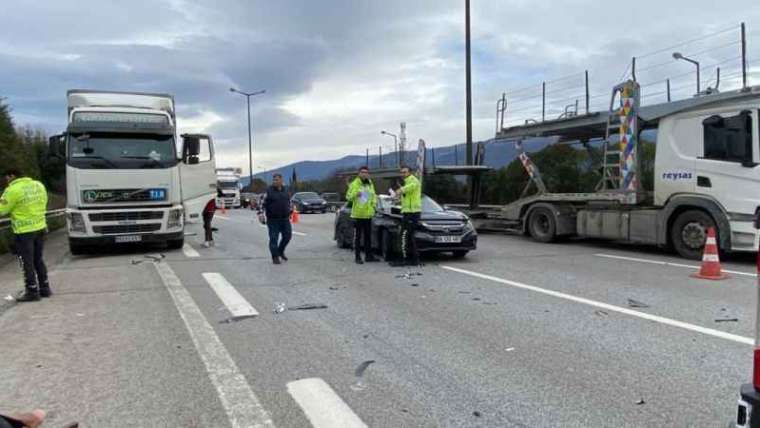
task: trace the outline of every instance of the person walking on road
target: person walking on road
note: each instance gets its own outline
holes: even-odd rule
[[[45,215],[48,201],[47,192],[43,184],[31,178],[23,176],[18,170],[11,168],[6,171],[5,178],[7,185],[0,199],[0,216],[10,215],[12,231],[15,236],[14,242],[15,250],[23,268],[25,280],[25,289],[16,297],[16,301],[23,302],[38,301],[42,297],[48,297],[52,294],[47,275],[47,270],[43,260],[43,241],[47,226]]]
[[[419,265],[419,257],[414,234],[420,220],[421,212],[421,182],[413,175],[408,167],[401,167],[401,174],[404,180],[397,193],[400,194],[401,203],[402,223],[401,239],[402,261],[391,262],[391,265],[398,266],[406,265],[411,266]]]
[[[352,202],[351,213],[351,217],[354,222],[354,238],[355,262],[358,264],[363,264],[361,253],[361,244],[363,241],[365,258],[366,262],[374,262],[379,261],[372,255],[371,236],[371,220],[375,213],[376,199],[376,195],[374,185],[370,178],[369,170],[367,166],[362,166],[359,170],[358,175],[351,183],[346,194],[346,200]]]
[[[272,258],[273,264],[281,264],[280,260],[287,261],[288,259],[285,254],[285,250],[292,236],[292,229],[290,221],[290,217],[292,210],[289,195],[283,184],[282,175],[278,173],[273,175],[272,185],[266,191],[259,214],[265,216],[269,234],[269,247]]]

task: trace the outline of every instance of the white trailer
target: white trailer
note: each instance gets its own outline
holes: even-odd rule
[[[166,94],[159,94],[82,90],[69,90],[68,95],[68,126],[65,133],[50,139],[51,151],[66,158],[67,215],[70,251],[75,255],[91,247],[133,242],[165,242],[171,248],[182,248],[185,234],[185,224],[199,220],[205,204],[215,197],[216,182],[213,143],[210,136],[199,134],[182,134],[181,149],[177,151],[176,120],[173,96]]]
[[[523,140],[535,137],[558,137],[558,142],[587,143],[596,138],[602,141],[603,153],[602,176],[595,192],[575,194],[551,193],[543,183],[540,172],[524,151],[519,155],[536,191],[505,206],[470,213],[480,229],[509,229],[528,234],[538,241],[548,242],[564,236],[577,236],[673,247],[681,256],[691,259],[701,258],[708,227],[716,228],[720,250],[729,251],[757,251],[759,233],[753,226],[753,219],[760,205],[760,131],[758,125],[760,106],[760,87],[747,87],[731,92],[704,94],[688,99],[651,106],[639,107],[639,86],[634,80],[614,87],[609,112],[596,112],[498,129],[495,138],[514,141],[521,150]],[[652,129],[656,139],[653,193],[642,190],[639,151],[640,133]],[[503,107],[496,113],[504,115]]]

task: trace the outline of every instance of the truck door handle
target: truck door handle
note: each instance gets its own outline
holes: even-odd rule
[[[702,176],[698,176],[697,179],[697,186],[700,187],[705,187],[710,188],[712,187],[710,179],[707,177]]]

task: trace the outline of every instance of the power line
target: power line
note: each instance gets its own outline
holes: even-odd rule
[[[739,29],[740,27],[734,24],[733,26],[708,34],[692,39],[664,48],[644,54],[634,56],[638,59],[649,57],[656,54],[669,51],[677,47],[683,46],[694,42],[704,40],[714,36]]]

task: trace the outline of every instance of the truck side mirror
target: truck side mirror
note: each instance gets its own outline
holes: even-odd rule
[[[58,158],[65,158],[66,152],[65,137],[63,134],[60,134],[49,137],[48,144],[48,151],[50,156]]]

